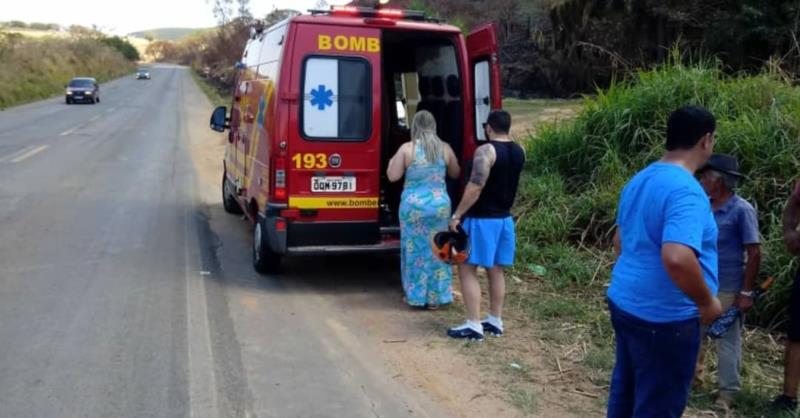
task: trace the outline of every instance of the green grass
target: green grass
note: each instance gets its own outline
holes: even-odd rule
[[[538,407],[536,398],[534,393],[528,390],[518,387],[510,387],[508,390],[513,405],[520,411],[526,415],[531,415],[536,413]]]
[[[533,261],[559,271],[552,284],[558,287],[609,276],[607,267],[596,269],[601,258],[585,256],[609,248],[618,196],[626,181],[637,171],[658,158],[662,154],[666,118],[673,109],[686,104],[700,104],[709,108],[718,118],[717,151],[737,155],[747,179],[738,192],[757,207],[764,247],[763,275],[775,276],[777,283],[749,318],[756,324],[774,329],[784,321],[789,287],[797,261],[788,254],[782,242],[780,221],[782,208],[800,168],[800,88],[794,87],[777,72],[768,70],[757,76],[725,76],[721,69],[710,63],[689,66],[673,63],[637,75],[633,80],[615,84],[595,97],[584,99],[584,110],[572,121],[544,126],[528,143],[528,166],[521,186],[518,209],[521,235],[520,253],[524,262]],[[567,245],[577,250],[572,252],[559,249],[560,261],[546,256],[541,247]]]
[[[735,403],[736,417],[760,417],[770,399],[778,393],[782,378],[782,336],[778,331],[785,320],[789,286],[798,261],[787,254],[781,238],[781,212],[794,179],[800,171],[800,89],[775,70],[769,69],[755,76],[726,75],[713,61],[686,65],[676,61],[644,72],[585,99],[574,118],[541,125],[527,141],[528,161],[521,182],[515,213],[518,218],[518,258],[513,274],[522,279],[508,282],[507,317],[533,323],[535,336],[545,344],[548,355],[558,357],[564,367],[581,367],[580,376],[594,385],[599,400],[605,399],[614,358],[614,340],[605,305],[605,294],[613,261],[611,242],[619,192],[633,174],[662,155],[666,118],[672,110],[686,104],[700,104],[709,108],[718,119],[717,151],[737,155],[747,178],[738,192],[757,206],[764,248],[763,276],[772,275],[778,282],[748,317],[748,330],[744,348],[742,397]],[[716,398],[715,357],[710,352],[705,363],[709,372],[701,389],[692,393],[689,415],[712,409]],[[506,101],[505,107],[513,112],[535,111],[538,102]]]
[[[231,100],[229,96],[225,96],[216,88],[194,70],[190,70],[190,74],[198,86],[208,98],[214,106],[224,106],[231,107]]]
[[[608,371],[613,368],[616,354],[612,347],[607,345],[600,346],[594,346],[589,349],[583,361],[583,364],[590,369],[601,371]]]

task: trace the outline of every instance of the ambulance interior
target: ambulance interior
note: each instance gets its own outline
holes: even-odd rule
[[[410,140],[411,123],[416,112],[422,110],[431,111],[437,122],[437,135],[450,145],[457,156],[461,157],[463,146],[463,112],[461,72],[459,68],[454,41],[451,36],[434,33],[415,33],[396,31],[385,31],[382,38],[383,63],[383,120],[382,147],[381,222],[383,226],[398,226],[398,214],[403,185],[403,180],[396,183],[389,183],[385,173],[389,160],[402,144]],[[448,179],[448,190],[453,206],[459,202],[459,181]]]

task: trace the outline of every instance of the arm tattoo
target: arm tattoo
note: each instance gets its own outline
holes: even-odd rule
[[[473,167],[469,182],[478,186],[483,187],[488,179],[491,168],[491,164],[489,150],[486,146],[482,146],[476,151],[473,163]]]

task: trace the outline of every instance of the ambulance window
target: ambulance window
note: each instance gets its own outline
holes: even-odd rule
[[[339,58],[314,57],[306,59],[303,86],[304,96],[301,121],[304,136],[309,139],[324,140],[359,141],[368,139],[371,128],[371,77],[369,63],[363,59],[353,58]]]
[[[491,110],[490,93],[491,89],[490,81],[489,62],[485,60],[476,63],[474,68],[475,96],[474,98],[476,130],[478,140],[483,141],[487,140],[483,127],[483,123],[485,123]]]

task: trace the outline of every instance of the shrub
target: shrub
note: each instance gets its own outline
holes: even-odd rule
[[[632,174],[662,156],[666,119],[671,111],[685,104],[698,104],[709,108],[718,119],[717,151],[737,155],[746,178],[738,192],[758,209],[761,232],[764,238],[764,258],[761,276],[773,275],[778,282],[749,319],[768,327],[776,327],[783,321],[792,273],[797,260],[788,255],[782,242],[781,213],[794,179],[800,172],[800,88],[794,86],[778,71],[768,67],[761,73],[753,76],[725,74],[718,64],[709,61],[686,65],[674,58],[671,63],[638,73],[629,80],[616,82],[593,98],[586,98],[583,110],[575,120],[543,128],[528,143],[528,164],[520,190],[519,206],[522,262],[547,262],[564,270],[568,283],[583,283],[589,280],[585,275],[593,275],[592,259],[584,260],[562,247],[557,252],[566,258],[543,260],[542,252],[530,248],[559,243],[600,253],[608,249],[619,192]],[[601,274],[606,280],[609,274],[607,267]]]
[[[115,49],[96,39],[87,37],[65,39],[52,37],[36,39],[13,34],[0,34],[0,109],[17,104],[47,97],[63,91],[63,87],[73,76],[88,76],[97,78],[101,82],[124,74],[133,70],[133,64]]]

